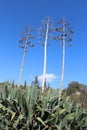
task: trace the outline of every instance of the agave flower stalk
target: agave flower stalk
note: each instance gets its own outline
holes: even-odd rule
[[[24,61],[27,50],[28,46],[30,47],[34,47],[34,44],[31,44],[30,39],[34,38],[31,34],[32,29],[30,25],[29,24],[26,28],[26,29],[25,33],[22,33],[22,37],[20,41],[19,39],[19,47],[22,48],[23,48],[23,52],[22,63],[21,65],[19,78],[18,85],[18,89],[20,89],[20,84],[21,82],[23,69],[24,65]]]
[[[46,67],[47,55],[47,48],[48,36],[49,24],[49,20],[48,18],[47,24],[46,33],[46,37],[44,45],[44,63],[43,74],[42,87],[42,94],[44,91],[45,86],[46,74]]]
[[[61,97],[62,91],[64,79],[64,75],[65,61],[65,49],[67,44],[66,43],[66,42],[70,42],[72,41],[72,34],[73,32],[71,28],[69,23],[65,22],[65,18],[61,19],[58,23],[59,26],[60,24],[60,27],[58,27],[54,30],[56,30],[56,32],[61,33],[59,36],[55,36],[54,39],[57,40],[61,40],[62,42],[61,47],[62,45],[62,68],[61,75],[60,86],[59,99],[60,101]],[[71,46],[71,44],[69,43],[68,46]]]
[[[59,94],[59,100],[60,100],[62,92],[63,83],[64,79],[64,71],[65,57],[65,27],[64,18],[63,21],[63,29],[62,42],[62,70],[61,75],[60,88],[60,94],[59,92],[60,96]]]
[[[53,25],[51,20],[48,16],[46,19],[42,21],[42,27],[40,29],[40,36],[41,40],[40,38],[41,41],[40,41],[44,47],[44,63],[43,72],[42,85],[42,94],[44,92],[45,88],[46,74],[47,58],[47,49],[48,41],[50,38],[50,33],[52,33],[53,27]],[[44,40],[45,38],[45,42]]]

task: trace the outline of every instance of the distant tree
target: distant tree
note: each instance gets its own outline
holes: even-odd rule
[[[79,103],[83,108],[87,108],[87,86],[83,84],[81,84],[75,81],[71,81],[73,82],[69,83],[66,91],[66,94],[70,96],[71,99],[77,103]],[[79,94],[80,95],[77,94],[78,92]]]
[[[29,26],[28,24],[28,27],[27,25],[24,33],[21,33],[22,38],[19,40],[19,47],[23,49],[23,53],[22,62],[20,70],[20,72],[18,84],[18,89],[20,89],[20,84],[22,77],[23,68],[24,64],[25,55],[27,51],[27,48],[30,47],[34,47],[34,44],[31,44],[31,41],[29,41],[35,37],[30,33],[34,30],[33,29],[30,24]]]
[[[68,84],[68,88],[74,88],[79,89],[79,85],[81,85],[76,81],[72,81],[72,82]]]
[[[70,95],[76,92],[77,91],[79,91],[79,86],[80,86],[78,82],[74,81],[72,81],[72,82],[68,84],[67,90],[67,94]]]
[[[33,82],[30,84],[35,87],[39,87],[39,85],[38,76],[35,76],[35,78]]]
[[[40,29],[39,28],[40,38],[40,42],[44,47],[44,62],[43,73],[42,86],[42,94],[44,91],[45,87],[46,73],[46,69],[47,55],[47,50],[48,40],[50,39],[53,29],[53,25],[52,21],[50,17],[48,17],[43,20],[42,21],[42,25]]]
[[[27,86],[27,83],[25,79],[24,86],[24,90]]]
[[[35,86],[35,87],[39,87],[39,85],[38,76],[35,76],[35,82],[34,80]]]
[[[58,36],[55,36],[54,39],[58,41],[59,40],[63,41],[62,42],[61,47],[62,45],[62,70],[61,75],[60,88],[60,92],[59,99],[60,101],[63,86],[64,76],[64,71],[65,57],[65,52],[66,42],[71,42],[72,40],[72,34],[73,32],[70,26],[70,24],[65,21],[65,18],[62,18],[58,23],[58,28],[57,26],[55,30],[58,34]],[[70,46],[71,46],[71,44],[67,44]]]

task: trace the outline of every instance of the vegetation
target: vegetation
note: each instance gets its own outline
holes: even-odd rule
[[[31,87],[25,86],[27,87],[21,87],[21,89],[18,89],[17,86],[12,87],[12,85],[11,84],[7,84],[7,86],[5,90],[5,93],[0,100],[0,129],[3,130],[46,130],[87,130],[87,112],[86,110],[81,108],[80,105],[75,103],[76,102],[71,101],[69,97],[62,95],[62,97],[60,101],[58,99],[58,90],[50,89],[52,88],[47,88],[43,94],[41,88],[37,87]]]
[[[80,106],[87,109],[87,86],[83,84],[73,81],[74,82],[69,83],[67,89],[68,90],[63,90],[67,92],[66,93],[69,97],[70,95],[71,100],[73,100],[75,102],[80,104]]]

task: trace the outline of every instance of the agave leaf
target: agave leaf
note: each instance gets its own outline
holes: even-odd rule
[[[6,130],[9,130],[8,126],[6,126]]]
[[[56,125],[54,126],[58,129],[56,130],[61,130],[60,127],[61,126]]]
[[[39,117],[35,118],[46,127],[46,125],[43,120]]]
[[[75,113],[71,113],[67,115],[66,116],[65,118],[67,122],[67,120],[70,121],[74,120],[75,116]]]
[[[66,102],[70,101],[70,97],[68,95],[66,98]]]
[[[12,113],[11,122],[13,120],[16,114],[15,112]]]
[[[54,111],[58,110],[59,106],[60,105],[58,105],[54,107],[52,111],[54,112]]]
[[[21,120],[25,117],[22,115],[23,114],[19,115],[17,119],[13,125],[14,128],[17,128],[17,126],[20,120]]]
[[[5,108],[0,102],[0,109]]]
[[[38,105],[35,107],[40,111],[42,111],[42,108]]]
[[[25,117],[21,114],[22,115],[19,115],[18,119],[20,120],[24,118]]]
[[[66,108],[63,109],[59,111],[59,116],[63,114],[66,110]]]

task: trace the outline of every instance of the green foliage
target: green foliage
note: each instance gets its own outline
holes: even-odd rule
[[[14,100],[10,100],[6,98],[0,101],[0,129],[3,130],[18,130],[23,128],[25,124],[23,123],[25,123],[25,119],[23,113],[19,104],[18,101]]]
[[[64,95],[60,101],[59,102],[58,97],[58,91],[56,90],[51,89],[47,89],[42,95],[41,90],[42,89],[37,89],[37,87],[26,87],[26,89],[22,88],[19,90],[15,87],[10,88],[10,87],[7,88],[9,92],[8,98],[4,96],[0,101],[0,129],[3,130],[45,130],[87,130],[87,113],[85,110],[81,109],[79,105],[77,105],[68,98],[70,97],[66,97]]]
[[[81,110],[81,108],[77,108],[79,107],[74,104],[74,103],[70,101],[68,97],[66,98],[61,99],[60,103],[59,101],[58,103],[58,99],[57,97],[53,97],[50,101],[47,101],[47,106],[45,109],[43,106],[43,100],[38,100],[40,101],[36,104],[35,108],[35,112],[36,111],[34,115],[35,123],[36,121],[38,125],[34,127],[37,129],[40,129],[38,128],[45,130],[43,129],[51,130],[49,129],[62,130],[68,130],[66,129],[73,130],[82,130],[87,128],[87,120],[86,118],[87,114],[86,112]]]
[[[69,83],[67,89],[67,94],[70,95],[76,92],[77,91],[87,91],[87,86],[83,84],[81,84],[77,82],[73,81],[74,82]]]
[[[5,97],[7,98],[9,94],[7,83],[5,85]]]
[[[67,94],[70,95],[74,93],[79,90],[79,83],[74,81],[70,83],[69,82],[67,90]]]
[[[72,101],[73,100],[75,102],[80,104],[81,106],[82,107],[87,109],[87,86],[83,84],[81,84],[77,82],[73,81],[74,82],[69,83],[68,87],[66,91],[66,95],[69,95]]]

